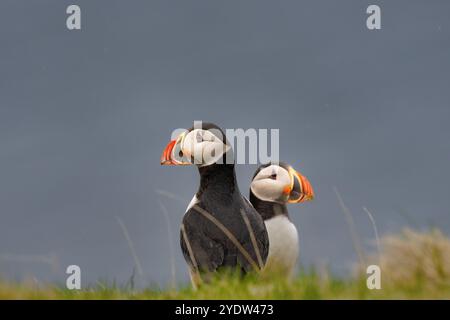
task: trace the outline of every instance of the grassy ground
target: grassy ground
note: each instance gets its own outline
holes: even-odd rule
[[[388,236],[381,239],[380,253],[373,256],[365,257],[366,261],[363,265],[374,264],[380,265],[382,272],[382,288],[378,290],[369,290],[366,285],[365,268],[359,268],[361,276],[351,277],[347,279],[341,279],[324,272],[319,276],[314,270],[303,272],[295,278],[288,281],[277,275],[265,275],[258,277],[254,275],[243,278],[237,275],[229,273],[219,275],[208,284],[204,284],[198,290],[193,290],[189,284],[185,284],[173,289],[155,289],[133,290],[129,288],[109,284],[99,284],[79,291],[75,290],[70,291],[62,288],[25,283],[17,284],[0,281],[0,299],[450,299],[450,239],[437,230],[422,232],[404,230],[401,234]]]
[[[69,290],[51,286],[45,287],[35,287],[24,284],[11,284],[3,283],[0,287],[0,299],[450,299],[450,287],[445,286],[430,288],[423,280],[418,278],[412,286],[400,287],[383,286],[381,290],[368,290],[364,279],[358,280],[342,280],[335,278],[323,279],[314,274],[304,274],[289,282],[282,279],[265,279],[249,278],[243,279],[237,276],[225,275],[196,290],[187,285],[181,288],[161,290],[155,289],[147,289],[137,291],[112,285],[108,286],[99,285],[82,290]]]

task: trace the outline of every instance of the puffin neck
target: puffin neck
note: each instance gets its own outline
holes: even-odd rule
[[[267,220],[276,216],[284,215],[289,218],[288,210],[285,204],[275,202],[265,201],[260,199],[254,195],[252,191],[250,191],[250,201],[253,206],[260,215],[262,216],[263,220]]]
[[[239,192],[235,173],[234,164],[214,164],[207,166],[203,167],[199,167],[200,179],[200,184],[199,188],[197,192],[197,198],[204,196],[211,193],[220,194],[224,194],[224,189],[227,191],[225,194],[231,197],[235,192]]]

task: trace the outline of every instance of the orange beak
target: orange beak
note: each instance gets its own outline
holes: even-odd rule
[[[176,140],[171,140],[173,141],[170,141],[164,150],[161,156],[161,165],[176,165],[175,161],[174,161],[172,156],[173,152],[173,149],[176,143]]]
[[[162,153],[160,161],[161,165],[189,165],[193,164],[184,156],[182,151],[180,147],[184,139],[185,133],[181,133],[177,139],[170,141]]]
[[[313,200],[315,195],[312,186],[307,178],[292,168],[290,168],[289,173],[290,173],[292,182],[290,187],[286,187],[285,192],[289,197],[288,202],[291,203],[301,203],[306,201]]]

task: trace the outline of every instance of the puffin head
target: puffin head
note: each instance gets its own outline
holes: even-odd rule
[[[314,199],[314,192],[312,187],[307,178],[295,170],[289,165],[280,161],[279,163],[270,163],[260,166],[255,173],[252,180],[250,189],[254,196],[264,201],[273,202],[282,204],[291,203],[299,203]]]
[[[216,163],[220,164],[224,163],[233,162],[231,148],[222,129],[213,123],[206,123],[200,122],[200,125],[197,123],[189,129],[184,131],[168,143],[161,156],[161,165],[196,165],[199,167],[205,167]]]

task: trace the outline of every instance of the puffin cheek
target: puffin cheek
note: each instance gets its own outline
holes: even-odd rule
[[[225,151],[225,147],[227,147],[221,142],[206,142],[204,143],[203,152],[203,164],[206,165],[210,165],[214,163],[223,163],[219,160],[223,160],[221,158]]]
[[[199,165],[203,165],[204,163],[204,147],[205,147],[203,142],[199,143],[196,143],[193,148],[192,157],[194,161],[194,164]]]
[[[203,152],[204,144],[203,142],[199,143],[197,143],[191,140],[187,140],[183,145],[183,148],[182,148],[184,156],[191,160],[192,164],[199,165],[203,164]]]
[[[266,201],[276,201],[283,195],[282,188],[283,190],[283,185],[277,181],[270,179],[265,179],[261,180],[257,180],[252,183],[251,188],[254,194],[260,199]]]

